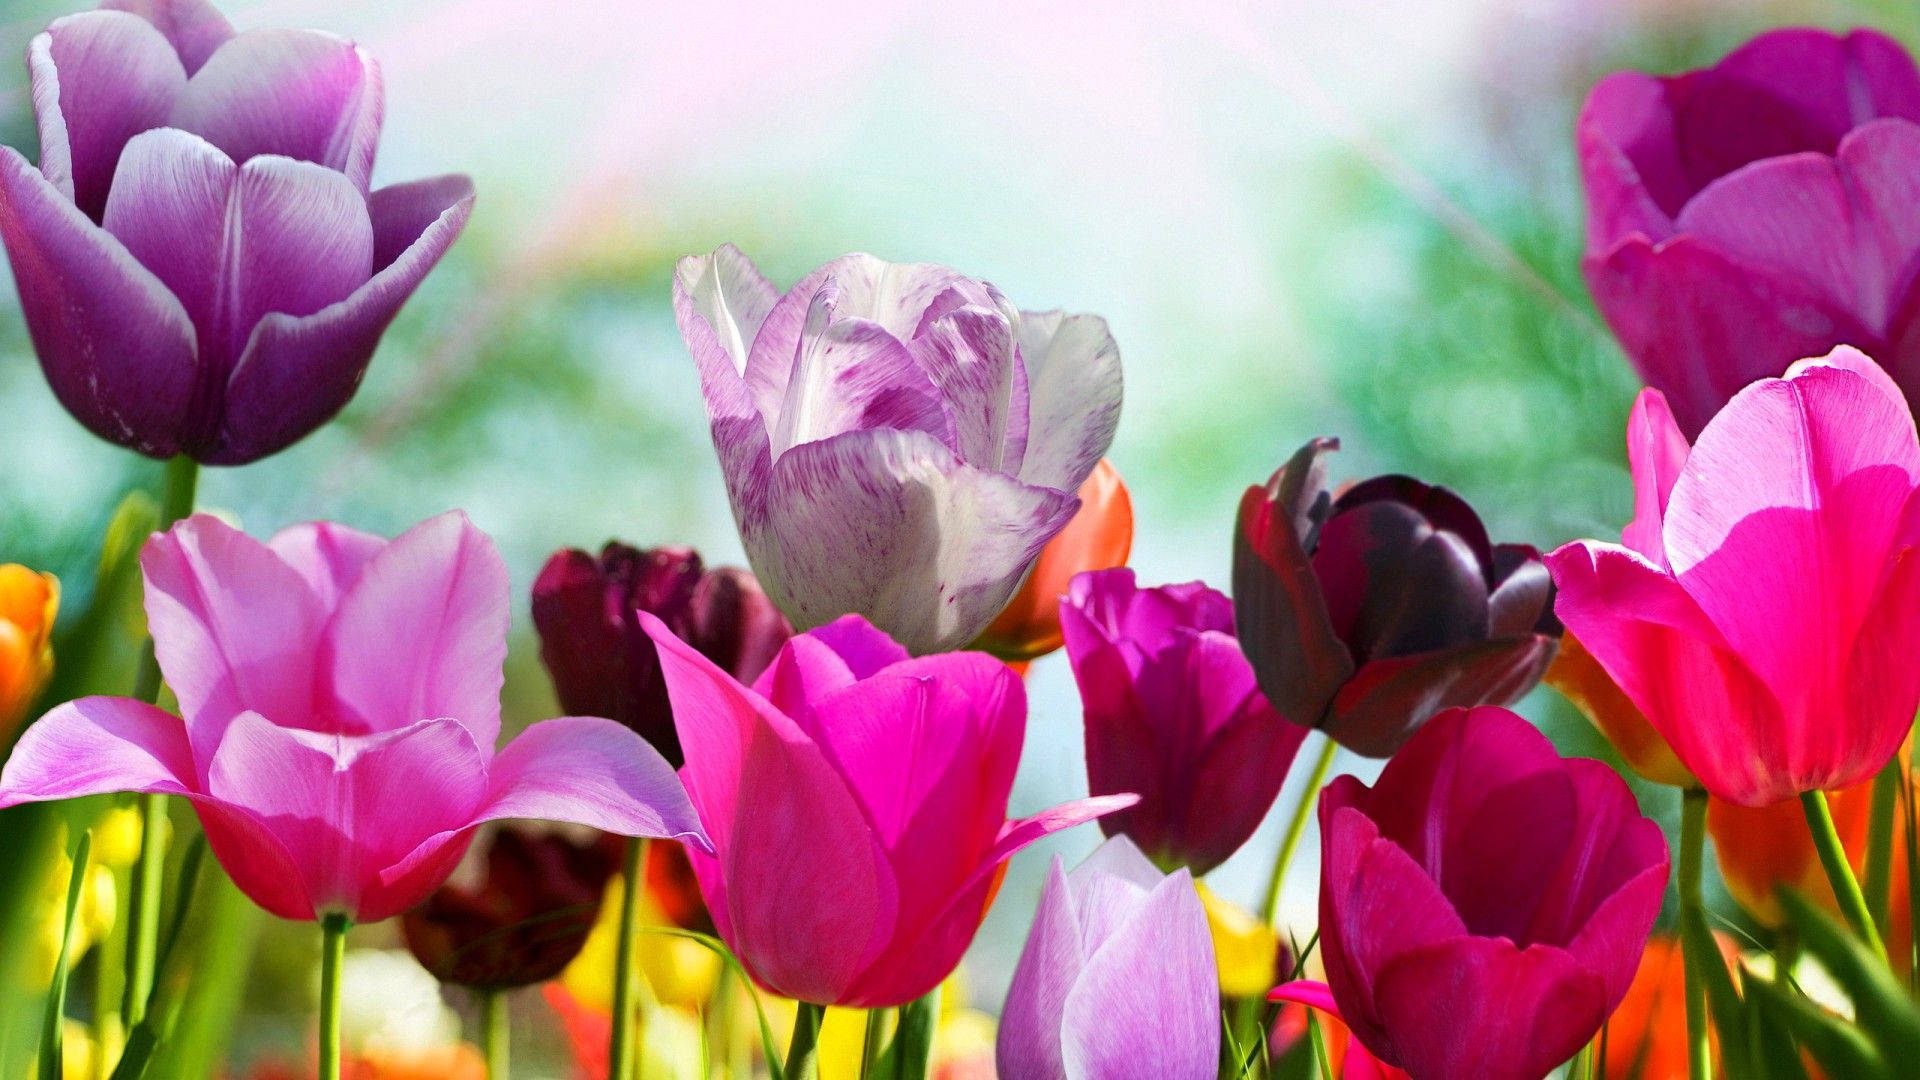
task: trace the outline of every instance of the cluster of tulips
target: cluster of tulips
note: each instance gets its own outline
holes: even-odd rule
[[[928,1077],[939,990],[973,940],[1011,858],[1044,835],[1093,822],[1109,839],[1081,865],[1049,875],[983,1068],[1008,1079],[1269,1077],[1290,1054],[1350,1078],[1697,1077],[1896,1076],[1920,1053],[1914,941],[1915,803],[1904,750],[1920,703],[1920,448],[1908,397],[1920,382],[1920,76],[1906,53],[1874,32],[1764,34],[1710,69],[1664,79],[1623,72],[1595,86],[1578,129],[1591,215],[1586,272],[1599,308],[1648,384],[1624,422],[1635,508],[1618,541],[1578,540],[1549,553],[1497,542],[1458,495],[1398,474],[1335,486],[1335,439],[1312,439],[1239,503],[1230,595],[1199,583],[1143,585],[1126,566],[1133,516],[1107,454],[1122,409],[1120,354],[1102,318],[1024,310],[989,283],[940,266],[843,256],[782,292],[731,246],[678,263],[671,292],[750,569],[710,569],[688,548],[560,550],[533,583],[530,609],[564,716],[497,744],[512,594],[494,543],[456,510],[388,539],[321,521],[259,539],[193,506],[199,466],[242,466],[297,442],[348,403],[389,321],[463,228],[474,194],[460,176],[369,188],[384,106],[378,65],[359,47],[321,32],[234,29],[204,0],[115,0],[54,22],[28,49],[40,163],[0,147],[0,226],[33,343],[56,398],[99,437],[170,464],[138,565],[150,644],[133,685],[44,695],[58,585],[43,573],[0,567],[1,821],[18,834],[46,825],[29,804],[111,795],[73,850],[38,1068],[61,1077],[64,993],[94,847],[112,823],[131,872],[121,1039],[102,1074],[137,1080],[180,1017],[163,976],[202,846],[254,904],[322,929],[318,1074],[339,1080],[343,939],[349,926],[394,918],[433,975],[482,994],[495,1080],[507,1061],[498,994],[555,977],[580,951],[610,879],[621,879],[600,1075],[639,1075],[648,867],[684,859],[680,924],[760,993],[794,1003],[784,1050],[760,1017],[756,1067],[782,1080],[816,1074],[826,1007],[866,1010],[862,1077]],[[1088,798],[1009,817],[1027,718],[1024,665],[1064,646],[1083,701]],[[1678,855],[1611,765],[1565,756],[1509,706],[1545,679],[1576,701],[1641,776],[1680,792]],[[1252,837],[1313,733],[1321,733],[1258,918],[1230,910],[1196,882]],[[1291,856],[1318,812],[1319,924],[1269,929],[1252,980],[1226,977],[1234,922],[1274,925]],[[1764,936],[1744,948],[1713,930],[1700,888],[1709,829],[1728,884]],[[1338,749],[1387,762],[1374,785],[1331,773]],[[187,800],[200,830],[168,839],[167,800]],[[629,842],[489,823],[563,821]],[[1676,935],[1655,932],[1671,876],[1677,885]],[[1684,1005],[1684,1026],[1645,1020],[1662,997]],[[450,881],[479,834],[486,857]]]

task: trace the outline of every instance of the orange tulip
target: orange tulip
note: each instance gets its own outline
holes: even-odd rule
[[[1059,649],[1063,642],[1059,619],[1059,602],[1072,578],[1080,572],[1124,566],[1130,553],[1133,531],[1133,516],[1129,493],[1116,469],[1103,459],[1078,490],[1081,508],[1061,532],[1045,545],[1019,591],[973,645],[1009,661],[1027,661]]]
[[[1607,1053],[1602,1080],[1680,1080],[1688,1075],[1688,1051],[1685,1003],[1683,950],[1678,938],[1657,934],[1649,940],[1628,991],[1604,1029]],[[1716,932],[1716,941],[1728,963],[1738,953],[1731,939]]]
[[[1580,642],[1569,632],[1563,633],[1558,653],[1543,680],[1573,703],[1609,741],[1629,767],[1650,782],[1681,787],[1693,786],[1698,782],[1680,762],[1668,744]]]
[[[11,737],[39,694],[52,670],[51,632],[60,597],[56,578],[15,564],[0,565],[0,741]]]

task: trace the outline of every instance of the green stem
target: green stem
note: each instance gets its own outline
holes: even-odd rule
[[[510,1076],[510,1024],[509,1001],[506,991],[496,988],[480,990],[480,1014],[482,1046],[489,1080],[507,1080]]]
[[[1707,1016],[1707,985],[1704,965],[1721,962],[1719,955],[1700,956],[1701,949],[1714,947],[1710,933],[1703,943],[1699,935],[1683,938],[1689,1080],[1711,1080],[1712,1065]],[[1701,886],[1708,795],[1704,789],[1692,786],[1683,792],[1678,878],[1681,919],[1697,925],[1705,925]]]
[[[1865,874],[1865,895],[1876,926],[1886,926],[1890,904],[1894,834],[1904,763],[1901,755],[1897,754],[1876,777],[1872,788]]]
[[[345,949],[345,937],[350,922],[344,914],[332,913],[322,919],[323,932],[319,1027],[319,1080],[339,1080],[341,1073],[340,1032],[341,972]]]
[[[1857,935],[1876,953],[1884,957],[1885,948],[1859,883],[1853,872],[1835,826],[1825,793],[1816,790],[1802,793],[1801,800],[1811,836],[1842,913]]]
[[[129,1029],[144,1019],[154,979],[164,873],[166,806],[163,795],[149,794],[139,796],[141,834],[138,855],[132,871],[126,949],[127,973],[123,992],[122,1011]],[[156,529],[163,532],[193,511],[198,482],[198,463],[182,454],[166,464]],[[150,636],[144,647],[136,679],[134,696],[143,703],[157,704],[163,682]]]
[[[1288,824],[1281,848],[1272,869],[1263,904],[1263,917],[1267,925],[1276,925],[1282,889],[1287,869],[1304,833],[1306,824],[1317,801],[1317,796],[1326,780],[1338,751],[1338,745],[1330,738],[1326,738]]]
[[[860,1080],[870,1080],[879,1075],[876,1071],[882,1047],[887,1009],[869,1009],[866,1014],[864,1036],[860,1072]]]
[[[825,1007],[800,1001],[796,1006],[796,1015],[783,1075],[786,1080],[818,1080],[818,1040]]]
[[[628,1080],[633,1075],[637,1045],[634,1021],[637,973],[634,962],[635,950],[640,929],[640,898],[645,886],[646,837],[629,838],[625,856],[623,894],[615,961],[608,1080]]]

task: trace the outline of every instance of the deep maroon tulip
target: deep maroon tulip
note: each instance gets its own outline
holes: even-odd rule
[[[523,826],[509,825],[494,833],[478,880],[464,881],[457,875],[402,918],[406,943],[417,959],[442,982],[488,989],[527,986],[554,978],[579,953],[597,916],[606,885],[619,864],[618,851],[597,839],[575,840],[558,833],[537,833]]]
[[[1390,756],[1428,716],[1449,707],[1512,703],[1536,684],[1554,655],[1558,626],[1551,614],[1551,584],[1537,552],[1526,545],[1492,544],[1475,512],[1452,492],[1402,476],[1381,476],[1356,485],[1335,499],[1326,486],[1324,454],[1339,447],[1336,439],[1310,441],[1263,486],[1250,487],[1240,504],[1234,556],[1234,603],[1241,643],[1268,699],[1289,721],[1321,729],[1349,750],[1368,756]]]
[[[1662,900],[1668,869],[1667,846],[1659,826],[1641,815],[1625,782],[1601,761],[1560,758],[1544,735],[1508,710],[1492,707],[1442,712],[1411,738],[1370,789],[1353,776],[1340,776],[1322,794],[1319,809],[1322,843],[1320,947],[1332,996],[1355,1037],[1379,1059],[1424,1080],[1538,1080],[1591,1039],[1627,992]]]
[[[1276,797],[1307,729],[1285,722],[1260,692],[1250,666],[1233,637],[1233,602],[1199,582],[1142,589],[1136,586],[1133,570],[1122,568],[1077,574],[1059,605],[1060,623],[1083,702],[1089,790],[1094,795],[1138,793],[1140,803],[1099,820],[1107,836],[1125,835],[1166,871],[1184,865],[1200,876],[1227,859],[1255,831]]]
[[[792,632],[785,619],[767,599],[750,573],[736,568],[705,569],[697,552],[681,546],[642,550],[609,541],[598,558],[575,548],[554,553],[533,586],[532,613],[542,644],[541,652],[562,705],[570,714],[609,717],[642,735],[677,767],[684,762],[655,648],[639,625],[634,612],[644,610],[659,617],[678,636],[737,679],[750,683],[768,666]]]
[[[1911,401],[1920,391],[1920,279],[1910,269],[1920,250],[1920,76],[1907,52],[1885,35],[1862,29],[1843,36],[1816,29],[1787,29],[1760,35],[1710,68],[1664,78],[1623,70],[1596,84],[1580,116],[1578,139],[1588,204],[1588,238],[1584,269],[1597,304],[1647,384],[1664,392],[1681,429],[1691,439],[1737,390],[1759,378],[1781,376],[1792,362],[1848,343],[1863,349],[1889,370]]]

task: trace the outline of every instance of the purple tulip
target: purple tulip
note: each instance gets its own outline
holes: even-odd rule
[[[1320,948],[1333,998],[1356,1039],[1383,1062],[1431,1080],[1539,1080],[1593,1037],[1626,993],[1661,905],[1668,869],[1667,845],[1658,825],[1640,814],[1625,781],[1598,760],[1560,758],[1544,735],[1514,713],[1492,707],[1452,710],[1435,717],[1394,757],[1371,789],[1352,776],[1338,777],[1322,794],[1319,809],[1322,844]]]
[[[1114,837],[1068,875],[1056,856],[1034,922],[1016,969],[1001,1020],[996,1054],[999,1075],[1027,1080],[1095,1080],[1107,1077],[1154,1077],[1163,1080],[1207,1080],[1218,1073],[1220,1024],[1218,976],[1206,913],[1186,869],[1162,876],[1126,837]]]
[[[1551,583],[1537,551],[1525,545],[1493,544],[1472,508],[1448,490],[1401,476],[1381,476],[1351,487],[1335,499],[1327,488],[1324,455],[1339,446],[1335,439],[1316,439],[1305,446],[1263,486],[1250,487],[1241,503],[1234,556],[1234,601],[1240,640],[1269,702],[1293,723],[1319,728],[1346,748],[1367,756],[1388,757],[1430,716],[1444,708],[1513,702],[1537,684],[1555,653],[1559,628],[1551,613]]]
[[[747,572],[736,568],[705,569],[698,554],[686,547],[659,547],[644,551],[610,541],[597,558],[576,548],[555,552],[540,573],[532,589],[532,615],[542,644],[541,653],[561,704],[569,714],[609,717],[641,735],[677,768],[685,762],[656,648],[639,623],[637,612],[644,610],[662,619],[675,634],[740,682],[751,683],[768,667],[793,631]]]
[[[55,395],[82,424],[104,439],[158,458],[185,453],[207,464],[244,464],[289,446],[337,413],[352,396],[387,325],[462,229],[473,205],[471,183],[451,175],[368,191],[384,106],[379,70],[370,56],[350,42],[317,31],[261,30],[237,34],[205,0],[111,0],[102,9],[60,18],[27,51],[42,154],[38,169],[11,148],[0,147],[0,236],[8,250],[31,338]]]
[[[960,648],[975,638],[1009,601],[1042,547],[1077,512],[1077,491],[1111,443],[1122,399],[1117,348],[1100,318],[1020,311],[992,286],[937,265],[888,263],[857,253],[827,263],[783,295],[731,246],[680,261],[673,286],[679,326],[699,369],[715,445],[749,561],[769,596],[802,631],[857,612],[917,654]]]
[[[1757,378],[1781,376],[1793,361],[1851,343],[1878,359],[1913,401],[1920,390],[1920,279],[1908,271],[1920,248],[1920,76],[1906,52],[1885,35],[1862,29],[1843,36],[1809,28],[1762,34],[1709,68],[1664,78],[1623,70],[1595,85],[1579,118],[1578,139],[1588,202],[1586,275],[1598,306],[1647,384],[1664,392],[1684,434],[1692,438],[1734,393]]]
[[[1233,634],[1233,602],[1199,582],[1140,589],[1130,568],[1077,574],[1060,604],[1060,622],[1085,712],[1086,757],[1091,794],[1139,793],[1140,804],[1100,819],[1107,836],[1126,835],[1162,867],[1186,866],[1200,876],[1224,861],[1252,835],[1276,797],[1308,729],[1284,721],[1263,696]]]

